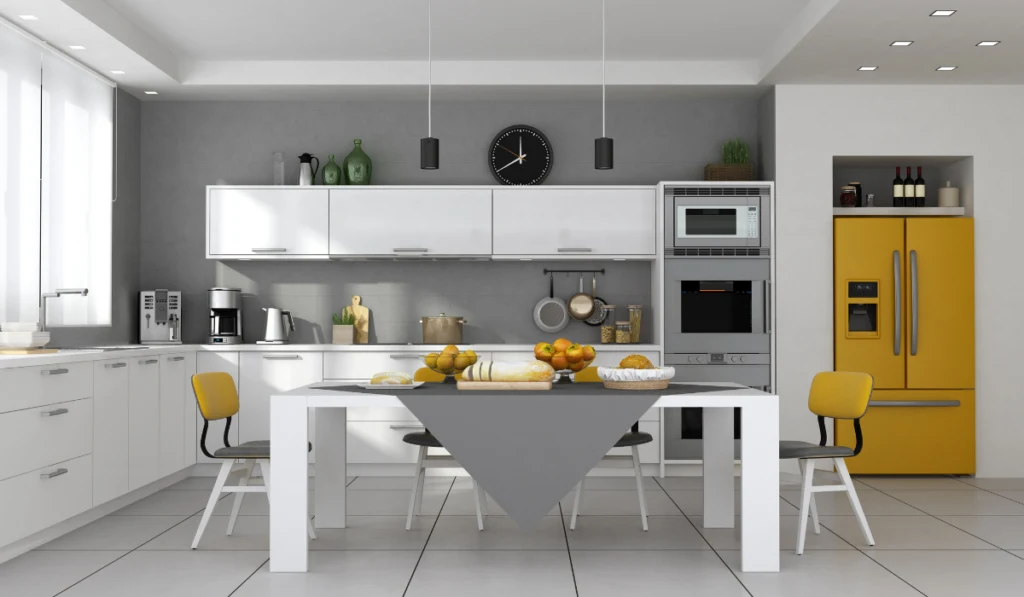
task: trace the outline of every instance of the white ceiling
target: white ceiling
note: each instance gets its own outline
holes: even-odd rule
[[[426,0],[0,0],[0,15],[114,80],[142,99],[256,99],[418,97],[426,80]],[[610,86],[664,97],[696,87],[729,89],[787,83],[1024,83],[1024,0],[667,0],[607,0],[607,78]],[[433,0],[433,82],[441,89],[464,91],[479,88],[474,97],[502,96],[498,90],[513,86],[528,95],[540,92],[564,98],[588,93],[601,79],[600,0]],[[958,8],[955,17],[940,19],[927,17],[936,8]],[[973,45],[983,39],[1001,40],[999,47],[983,49]],[[916,41],[909,49],[888,47],[896,38]],[[934,72],[941,63],[960,67],[950,74]],[[880,66],[874,73],[856,72],[860,65]],[[35,14],[39,20],[22,21],[20,14]],[[82,52],[67,49],[72,43],[87,46]],[[161,92],[157,97],[141,94],[147,88]]]

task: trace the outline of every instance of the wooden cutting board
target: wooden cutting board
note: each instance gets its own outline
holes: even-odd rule
[[[497,382],[475,381],[467,381],[461,380],[456,383],[459,390],[489,390],[505,391],[509,390],[528,391],[535,391],[550,390],[552,387],[552,382]]]
[[[57,353],[59,349],[35,348],[0,348],[0,355],[23,355],[48,354]]]

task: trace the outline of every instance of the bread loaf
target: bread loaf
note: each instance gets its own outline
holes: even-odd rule
[[[463,379],[467,381],[522,382],[531,381],[550,381],[554,379],[555,371],[551,365],[542,361],[536,360],[528,362],[506,362],[484,361],[479,362],[464,371],[462,375]]]
[[[370,381],[371,385],[408,385],[413,383],[413,378],[406,373],[398,372],[382,372],[374,375]]]

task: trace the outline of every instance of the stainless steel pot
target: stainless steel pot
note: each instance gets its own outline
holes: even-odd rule
[[[463,324],[467,322],[460,316],[446,316],[443,312],[438,316],[433,316],[423,317],[419,320],[422,325],[423,343],[428,344],[461,344],[463,340]]]

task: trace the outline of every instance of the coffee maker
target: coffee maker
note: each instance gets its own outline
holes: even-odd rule
[[[243,343],[242,331],[241,290],[237,288],[213,288],[208,291],[210,310],[209,314],[210,320],[210,330],[207,344],[239,344]]]
[[[140,291],[139,312],[139,341],[141,345],[181,344],[181,303],[181,291],[173,291],[165,289]]]

